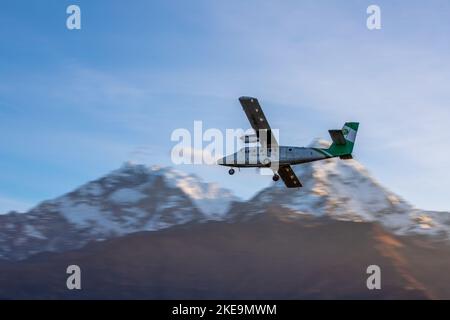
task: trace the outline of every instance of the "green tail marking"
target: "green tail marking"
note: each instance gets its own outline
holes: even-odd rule
[[[346,143],[338,145],[339,144],[334,143],[327,149],[322,149],[329,153],[336,158],[338,156],[342,157],[351,156],[354,146],[358,129],[360,124],[357,122],[348,122],[344,124],[342,129],[342,133],[345,138]]]

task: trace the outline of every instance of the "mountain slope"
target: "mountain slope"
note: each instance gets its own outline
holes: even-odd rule
[[[413,298],[450,298],[450,289],[445,272],[450,267],[449,214],[419,210],[380,185],[357,161],[333,159],[294,167],[305,187],[298,190],[286,189],[280,181],[261,191],[248,201],[241,202],[228,190],[203,182],[196,177],[171,169],[129,164],[56,199],[44,202],[26,213],[12,213],[0,216],[0,298],[152,298],[156,299],[175,298],[297,299],[348,298],[370,299]],[[65,286],[67,265],[76,264],[82,268],[83,291],[68,291]],[[380,266],[382,271],[382,291],[373,291],[366,289],[366,267],[373,264]]]
[[[378,222],[385,228],[399,235],[426,235],[435,240],[450,240],[450,213],[419,210],[382,186],[356,160],[331,159],[293,167],[305,187],[298,189],[286,189],[281,180],[262,190],[249,201],[241,202],[231,192],[216,185],[202,182],[198,177],[167,168],[150,167],[129,164],[56,199],[44,202],[26,213],[12,213],[0,216],[0,259],[14,260],[22,259],[43,251],[63,251],[81,247],[89,242],[109,239],[141,231],[154,231],[191,222],[201,223],[212,220],[243,221],[265,211],[268,207],[292,210],[296,214],[358,222]],[[316,141],[315,146],[325,147],[325,141]]]
[[[140,299],[344,299],[352,298],[365,299],[419,299],[449,297],[449,289],[443,290],[436,285],[438,277],[443,282],[446,276],[435,272],[444,267],[450,267],[450,247],[437,245],[431,249],[422,246],[419,238],[393,236],[375,223],[360,223],[302,216],[285,209],[281,211],[270,209],[245,221],[228,221],[186,224],[154,232],[142,232],[102,242],[93,243],[79,250],[62,253],[41,254],[22,262],[0,264],[0,298],[56,298],[75,299],[79,298]],[[68,291],[65,286],[66,276],[65,269],[72,264],[80,265],[82,272],[82,291]],[[368,290],[366,286],[366,267],[373,264],[380,266],[382,273],[382,290]],[[427,262],[414,260],[416,256],[431,254],[437,254],[435,258]]]
[[[417,209],[401,198],[380,185],[361,164],[354,160],[329,159],[312,163],[295,166],[294,169],[304,185],[302,189],[286,189],[282,183],[278,182],[258,193],[249,203],[255,211],[262,210],[268,205],[277,205],[291,209],[300,214],[307,214],[315,216],[326,216],[334,219],[366,222],[377,221],[387,228],[399,234],[422,234],[440,238],[450,239],[450,214],[446,212],[438,212],[426,211]],[[326,142],[318,141],[315,146],[326,147]]]
[[[185,174],[169,168],[148,167],[141,165],[126,165],[97,180],[88,183],[73,191],[54,200],[46,201],[24,214],[12,213],[0,216],[0,258],[9,259],[21,259],[41,251],[62,251],[80,247],[90,241],[107,239],[139,231],[153,231],[193,221],[203,222],[213,219],[222,219],[230,204],[237,199],[230,191],[220,188],[216,185],[204,183],[197,177]]]

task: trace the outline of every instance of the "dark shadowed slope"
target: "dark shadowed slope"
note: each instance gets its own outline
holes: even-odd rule
[[[374,223],[361,223],[303,216],[281,208],[273,208],[252,218],[227,222],[193,223],[153,232],[142,232],[102,242],[92,243],[79,250],[62,253],[41,254],[21,262],[5,262],[0,265],[0,298],[129,298],[172,299],[196,298],[203,299],[226,298],[249,299],[321,299],[326,298],[348,299],[435,298],[450,297],[447,281],[448,276],[439,272],[450,267],[450,248],[446,245],[414,237],[404,237],[396,236]],[[82,269],[82,290],[77,292],[66,290],[66,266],[77,263]],[[366,267],[374,263],[382,268],[382,291],[369,291],[366,287]]]

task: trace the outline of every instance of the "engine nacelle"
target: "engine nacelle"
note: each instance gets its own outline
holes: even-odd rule
[[[255,143],[259,141],[257,135],[255,134],[251,134],[253,135],[245,135],[240,137],[241,140],[243,140],[243,142],[247,144],[250,143]]]

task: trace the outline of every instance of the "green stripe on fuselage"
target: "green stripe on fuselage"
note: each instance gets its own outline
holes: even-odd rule
[[[311,148],[314,150],[320,153],[326,157],[327,158],[329,158],[333,157],[332,154],[329,153],[323,149],[319,148]]]

